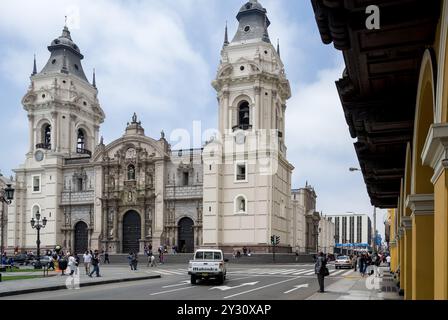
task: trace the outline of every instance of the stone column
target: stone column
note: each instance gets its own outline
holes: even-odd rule
[[[263,128],[262,120],[263,116],[262,104],[260,102],[261,87],[259,86],[255,86],[254,89],[255,94],[255,98],[253,112],[253,123],[252,123],[254,130],[258,130],[259,128]]]
[[[226,129],[229,128],[231,129],[231,124],[229,120],[230,118],[231,120],[231,115],[229,107],[229,98],[230,94],[229,91],[223,91],[222,96],[221,109],[222,107],[222,119],[220,119],[220,126],[221,134],[224,134]]]
[[[28,117],[29,123],[29,153],[32,153],[34,150],[36,144],[34,138],[34,115],[30,115],[29,113]]]
[[[68,152],[73,153],[71,152],[76,152],[76,148],[77,146],[72,144],[76,143],[76,132],[74,132],[75,126],[74,126],[76,119],[77,121],[77,116],[72,114],[71,116],[70,114],[69,134],[68,135],[68,144],[67,148]]]
[[[165,198],[165,164],[163,159],[156,161],[155,166],[155,193],[156,197],[155,202],[154,223],[153,238],[153,247],[156,248],[161,245],[161,237],[164,230],[164,226]]]
[[[407,201],[407,205],[412,211],[411,220],[412,218],[412,300],[434,300],[434,194],[417,194],[408,196]]]
[[[53,122],[51,137],[51,149],[52,151],[56,151],[59,149],[58,142],[58,134],[59,128],[58,117],[58,113],[56,112],[52,112],[51,115]]]
[[[404,261],[402,261],[403,266],[401,267],[401,271],[404,275],[404,292],[406,300],[412,300],[412,219],[408,216],[402,217],[402,222],[404,237]]]

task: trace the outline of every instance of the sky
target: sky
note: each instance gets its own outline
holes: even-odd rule
[[[184,129],[192,133],[194,121],[200,121],[202,131],[218,127],[216,93],[211,85],[219,64],[226,20],[229,28],[229,37],[233,39],[238,23],[235,17],[245,0],[132,0],[57,0],[16,0],[2,2],[0,13],[0,126],[3,130],[0,152],[0,172],[7,176],[13,174],[12,170],[24,162],[28,144],[28,120],[21,102],[29,87],[35,53],[39,72],[49,59],[48,45],[61,34],[66,15],[72,37],[85,57],[82,63],[87,77],[91,80],[94,67],[100,102],[107,118],[100,128],[106,144],[122,136],[127,123],[136,111],[148,136],[159,138],[163,129],[168,140],[176,129]],[[282,59],[291,84],[292,98],[287,102],[286,121],[286,143],[288,150],[288,159],[295,167],[292,180],[292,188],[304,187],[307,182],[315,188],[317,195],[317,210],[326,214],[365,213],[373,217],[373,210],[360,172],[349,172],[349,168],[359,165],[344,116],[335,83],[341,76],[344,68],[342,53],[321,41],[310,0],[261,0],[271,22],[269,33],[272,43],[280,42]],[[383,210],[378,210],[377,227],[380,233],[384,233]],[[199,140],[191,147],[201,147]],[[170,142],[176,146],[175,136]]]

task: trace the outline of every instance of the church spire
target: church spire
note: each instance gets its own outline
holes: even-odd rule
[[[227,20],[226,23],[225,30],[224,45],[222,46],[228,46],[229,44],[228,37],[228,33]]]
[[[34,60],[33,69],[32,76],[36,75],[37,73],[37,67],[36,60],[36,56],[34,53]]]
[[[277,52],[280,58],[281,55],[280,52],[280,43],[278,38],[277,40]]]
[[[93,70],[93,79],[92,84],[94,88],[98,88],[96,86],[96,76],[95,67]]]

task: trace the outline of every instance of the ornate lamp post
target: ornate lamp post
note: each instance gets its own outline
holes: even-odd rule
[[[35,269],[41,269],[42,267],[41,263],[40,262],[40,230],[46,227],[47,221],[46,217],[45,216],[41,222],[40,218],[41,216],[38,210],[35,215],[36,219],[32,218],[30,222],[32,227],[32,228],[37,230],[37,242],[36,240],[37,248],[37,261],[35,265]]]
[[[0,201],[5,203],[8,205],[10,205],[11,204],[14,197],[14,194],[15,190],[13,189],[11,184],[7,184],[5,189],[1,190],[0,191]]]
[[[7,206],[11,204],[14,197],[14,194],[15,190],[13,189],[11,184],[7,184],[5,189],[1,190],[0,191],[0,203],[2,206],[4,202]],[[1,222],[0,220],[1,226],[1,231],[0,229],[1,236],[0,255],[2,255],[4,246],[3,239],[4,235],[3,231],[4,225],[4,210],[1,210]]]
[[[6,186],[7,187],[2,190],[0,188],[0,205],[3,205],[4,202],[7,206],[11,204],[14,197],[14,191],[16,191],[12,188],[11,184],[7,184]],[[0,238],[1,236],[0,255],[0,265],[2,265],[2,261],[3,249],[4,245],[3,242],[4,234],[3,230],[4,226],[4,208],[2,208],[1,212],[0,231],[1,233]],[[2,276],[0,272],[0,283],[2,280]]]

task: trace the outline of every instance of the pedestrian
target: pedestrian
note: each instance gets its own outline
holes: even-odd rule
[[[386,260],[387,266],[390,267],[391,258],[390,255],[387,255]]]
[[[379,267],[381,263],[381,258],[376,255],[375,254],[373,262],[374,266],[374,271],[375,277],[379,277],[380,276],[379,273]]]
[[[357,263],[358,269],[360,273],[361,277],[363,272],[363,267],[362,262],[363,264],[362,258],[362,254],[360,255],[358,255],[357,259]]]
[[[132,257],[133,270],[136,271],[137,271],[138,257],[138,253],[134,253]]]
[[[68,260],[68,266],[70,269],[70,274],[68,275],[73,276],[75,273],[77,268],[76,264],[76,260],[73,254],[70,254]]]
[[[150,257],[151,265],[150,263],[151,267],[156,267],[157,265],[155,261],[155,258],[153,254],[152,253]]]
[[[323,253],[321,251],[316,259],[315,268],[315,274],[317,275],[319,286],[319,291],[317,292],[324,293],[324,280],[325,276],[328,276],[329,274],[327,267],[326,268],[327,261]]]
[[[101,277],[100,272],[99,266],[100,262],[99,254],[96,250],[92,257],[91,263],[93,267],[93,270],[87,275],[90,277],[92,277],[93,274],[96,273],[96,277]]]
[[[63,255],[62,254],[59,258],[58,262],[59,268],[61,271],[61,276],[64,276],[67,268],[68,264],[66,257]]]
[[[104,263],[110,264],[109,257],[109,256],[108,252],[105,252],[104,255]]]
[[[131,271],[134,270],[133,258],[133,254],[134,253],[130,252],[127,258],[128,260],[129,265],[131,269]]]
[[[86,275],[89,275],[90,271],[91,262],[92,260],[92,256],[89,251],[86,251],[83,256],[83,261],[86,273]]]
[[[352,258],[352,268],[353,266],[355,273],[357,270],[357,264],[358,256],[356,255],[355,254]]]

